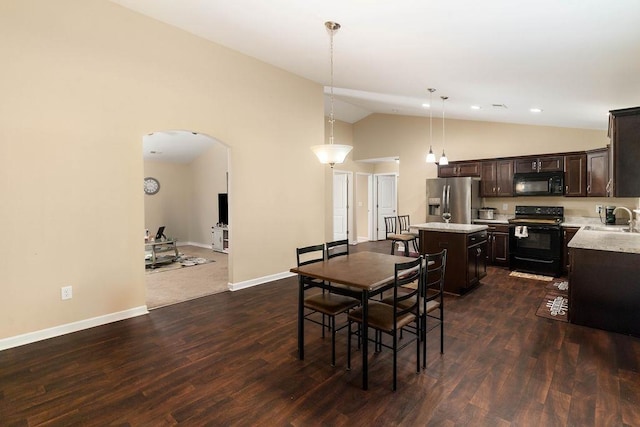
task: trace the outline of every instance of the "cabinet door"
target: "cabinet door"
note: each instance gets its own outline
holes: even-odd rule
[[[538,172],[538,157],[529,157],[515,160],[515,173],[519,173]]]
[[[580,229],[576,227],[563,227],[563,241],[564,271],[566,274],[569,270],[570,259],[569,254],[569,249],[567,245],[577,232]]]
[[[611,131],[610,129],[612,147],[613,165],[612,174],[614,178],[613,197],[640,197],[640,174],[638,174],[638,166],[640,163],[640,107],[631,108],[611,111]]]
[[[587,195],[586,176],[586,166],[587,160],[586,155],[582,154],[570,155],[564,157],[565,179],[565,196],[574,196],[583,197]]]
[[[493,259],[493,264],[504,266],[508,266],[509,258],[509,234],[505,233],[495,232],[492,243]]]
[[[465,163],[459,163],[457,166],[457,176],[466,177],[480,177],[480,162],[467,162]]]
[[[472,246],[467,249],[467,284],[469,287],[478,283],[486,274],[486,254],[487,250],[486,248],[487,244],[485,242],[481,244]]]
[[[606,148],[599,150],[595,150],[587,153],[586,157],[587,165],[587,187],[586,185],[587,196],[592,197],[605,197],[609,196],[607,189],[607,185],[609,181],[609,150]]]
[[[544,172],[563,171],[564,165],[564,156],[543,156],[538,159],[538,172]]]
[[[481,167],[481,197],[492,197],[496,195],[496,161],[483,161]]]
[[[447,165],[442,166],[438,165],[438,176],[443,178],[450,177],[456,177],[457,165],[452,163]]]
[[[512,160],[502,160],[496,162],[496,188],[495,195],[501,197],[513,197],[513,185],[514,163]]]

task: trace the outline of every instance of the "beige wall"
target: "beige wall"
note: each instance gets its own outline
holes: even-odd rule
[[[188,241],[203,245],[212,245],[212,228],[218,221],[218,193],[227,193],[227,182],[228,148],[217,142],[216,144],[196,159],[190,164],[193,183],[191,194],[189,230]]]
[[[229,266],[229,281],[236,283],[287,271],[295,262],[294,247],[322,240],[325,206],[323,196],[326,169],[315,160],[308,147],[323,142],[323,95],[321,86],[130,11],[105,0],[7,0],[0,3],[0,57],[3,65],[0,69],[0,190],[3,200],[0,216],[3,234],[0,264],[4,293],[0,303],[0,339],[137,308],[145,305],[143,250],[144,214],[142,136],[157,129],[187,129],[208,134],[229,146],[231,240],[233,245]],[[73,300],[60,301],[60,286],[73,285]]]
[[[150,176],[156,178],[160,184],[160,191],[153,195],[144,195],[144,210],[145,218],[144,227],[149,230],[150,235],[154,236],[159,226],[165,226],[165,233],[167,237],[175,238],[179,241],[188,241],[189,233],[189,222],[192,179],[189,165],[154,161],[144,161],[144,176]]]

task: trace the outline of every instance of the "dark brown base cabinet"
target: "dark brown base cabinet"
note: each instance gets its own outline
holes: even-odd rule
[[[489,225],[487,237],[487,264],[508,267],[509,265],[509,225]]]
[[[569,251],[568,244],[577,232],[578,232],[579,228],[577,227],[563,227],[563,256],[564,260],[563,265],[563,269],[565,274],[569,274],[568,273],[570,266],[570,256]]]
[[[637,280],[638,265],[640,265],[640,254],[625,253],[584,249],[570,248],[569,293],[569,322],[576,324],[634,336],[640,337],[640,287]]]
[[[446,292],[458,295],[464,294],[480,282],[486,275],[487,232],[483,231],[467,234],[463,233],[443,232],[420,230],[420,253],[434,253],[446,248],[448,252],[444,288]]]

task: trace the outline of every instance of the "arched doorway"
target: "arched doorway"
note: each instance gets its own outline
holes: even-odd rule
[[[144,196],[145,227],[153,239],[159,227],[164,227],[164,236],[175,241],[179,255],[178,260],[166,259],[162,265],[145,268],[145,280],[147,287],[147,307],[151,309],[219,292],[228,290],[228,254],[212,251],[212,229],[219,221],[219,194],[228,194],[228,147],[214,138],[194,131],[178,130],[155,131],[143,137],[144,177],[155,179],[160,189]],[[175,258],[174,251],[168,250],[168,258]]]

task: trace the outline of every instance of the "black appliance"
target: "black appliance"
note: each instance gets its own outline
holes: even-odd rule
[[[218,223],[224,225],[228,224],[228,193],[218,193],[218,215],[219,213]]]
[[[564,172],[535,172],[533,173],[518,173],[514,174],[514,191],[516,196],[562,196],[564,189]]]
[[[563,238],[561,224],[564,219],[564,207],[529,206],[515,206],[515,218],[510,220],[509,236],[510,268],[512,269],[531,273],[558,276],[562,275],[562,256]]]

